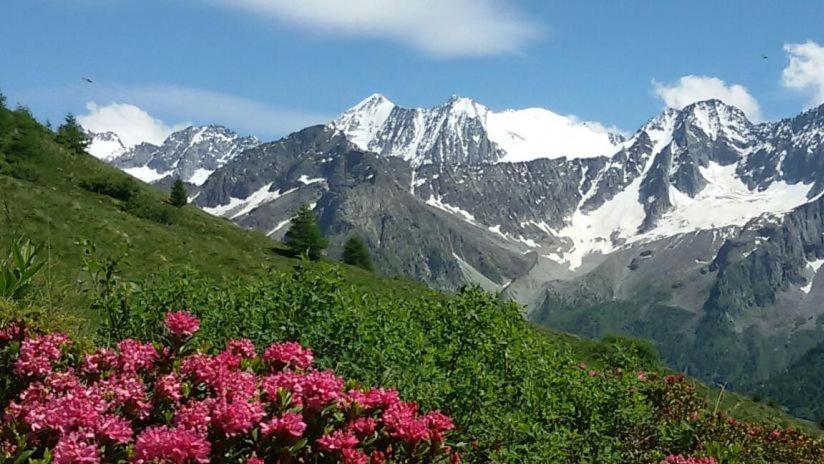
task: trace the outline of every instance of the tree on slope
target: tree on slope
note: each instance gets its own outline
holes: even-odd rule
[[[77,121],[73,114],[69,113],[65,118],[64,123],[58,128],[57,135],[57,141],[63,145],[76,153],[81,153],[86,150],[90,143],[89,137]]]
[[[170,202],[173,206],[180,207],[185,206],[188,202],[188,194],[185,186],[182,180],[178,177],[174,182],[172,186],[170,197]]]
[[[290,228],[285,235],[285,242],[295,256],[305,254],[309,259],[314,260],[320,259],[322,252],[328,245],[328,240],[322,234],[311,209],[307,204],[303,204],[292,218]]]
[[[345,263],[359,267],[369,271],[373,271],[373,265],[369,249],[358,236],[352,236],[347,241],[344,247],[342,259]]]

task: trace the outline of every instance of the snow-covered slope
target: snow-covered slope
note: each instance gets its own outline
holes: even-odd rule
[[[113,132],[94,133],[88,132],[90,143],[87,150],[93,156],[104,161],[109,161],[123,154],[127,148],[118,135]]]
[[[542,108],[533,108],[495,112],[470,99],[454,96],[443,104],[429,109],[399,107],[380,94],[373,94],[342,114],[331,125],[345,134],[349,140],[362,149],[390,156],[398,156],[416,165],[455,162],[516,162],[544,158],[578,158],[610,155],[622,138],[617,133],[611,132],[597,123],[580,121],[572,116],[563,116]]]

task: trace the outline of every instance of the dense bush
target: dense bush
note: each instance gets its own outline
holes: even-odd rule
[[[170,225],[174,223],[177,212],[175,208],[166,203],[157,201],[142,195],[135,195],[126,202],[123,209],[130,214],[145,219],[164,225]]]
[[[123,201],[129,201],[136,192],[136,187],[133,182],[127,179],[104,176],[99,176],[81,180],[79,186],[84,189],[92,192],[104,195]]]
[[[15,380],[8,389],[15,393],[14,400],[3,404],[3,422],[0,426],[0,452],[3,462],[22,462],[28,459],[52,460],[56,464],[111,462],[154,463],[276,462],[282,464],[302,462],[359,464],[391,462],[458,462],[459,457],[444,440],[454,425],[449,417],[436,411],[421,415],[416,404],[402,401],[394,390],[366,389],[329,371],[312,369],[313,353],[295,342],[272,343],[260,356],[249,339],[231,339],[220,353],[209,355],[195,349],[199,320],[185,310],[165,314],[164,344],[143,343],[133,339],[120,340],[115,349],[101,348],[86,354],[73,350],[69,338],[60,332],[38,333],[19,321],[7,322],[0,330],[0,360],[6,368],[1,376]]]
[[[317,365],[370,385],[396,386],[403,397],[415,398],[425,409],[442,410],[456,421],[458,441],[471,444],[464,455],[471,462],[609,462],[657,463],[669,456],[714,456],[722,463],[820,462],[824,457],[822,443],[795,431],[752,426],[731,421],[707,406],[687,379],[636,370],[654,355],[643,347],[619,339],[618,348],[600,354],[607,370],[584,366],[522,320],[519,309],[477,289],[468,289],[454,296],[375,298],[343,286],[338,276],[324,265],[302,264],[294,271],[219,289],[193,275],[164,275],[136,284],[107,285],[94,307],[104,317],[99,342],[111,344],[126,336],[162,341],[164,311],[168,308],[191,308],[202,320],[200,336],[216,346],[241,335],[262,346],[277,340],[297,340],[314,349]]]

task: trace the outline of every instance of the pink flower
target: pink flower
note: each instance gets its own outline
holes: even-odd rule
[[[133,432],[130,421],[117,416],[109,415],[98,421],[97,428],[97,435],[117,443],[127,443],[132,440]]]
[[[235,339],[227,341],[227,351],[238,357],[245,359],[252,359],[256,357],[255,345],[249,339]]]
[[[370,453],[370,464],[385,464],[386,462],[386,457],[385,453],[379,450],[375,450]]]
[[[41,377],[51,372],[53,363],[57,361],[61,358],[61,348],[68,343],[68,338],[65,334],[59,333],[53,333],[24,339],[20,347],[17,361],[15,363],[15,373],[20,376],[32,376]]]
[[[417,417],[417,404],[410,402],[399,402],[386,410],[382,416],[382,420],[388,429],[391,436],[413,444],[430,438],[430,427],[426,420]]]
[[[281,439],[288,438],[298,438],[302,435],[306,428],[306,424],[301,416],[295,413],[287,412],[280,417],[276,417],[268,421],[260,422],[261,434],[266,437],[274,435]]]
[[[0,328],[0,342],[7,342],[13,340],[21,340],[25,335],[25,329],[23,324],[15,321],[10,323],[4,327]]]
[[[178,311],[174,312],[170,311],[165,314],[165,326],[173,337],[184,339],[189,337],[199,330],[200,324],[199,319],[187,311]]]
[[[95,352],[84,356],[81,372],[85,374],[99,374],[113,368],[117,365],[118,357],[117,353],[106,348],[98,348]]]
[[[119,350],[118,365],[119,370],[125,373],[135,373],[139,371],[149,370],[153,368],[154,363],[159,357],[157,350],[148,342],[144,344],[132,339],[126,339],[119,342],[118,346]]]
[[[174,423],[177,427],[183,428],[204,436],[208,433],[208,428],[211,422],[211,412],[214,402],[213,398],[200,401],[194,401],[182,406],[175,412]]]
[[[56,464],[95,464],[100,462],[100,456],[99,451],[96,445],[86,442],[79,434],[74,433],[63,436],[59,439],[53,450],[53,462]]]
[[[305,407],[312,410],[320,410],[337,399],[342,396],[342,391],[344,383],[343,379],[339,377],[330,371],[317,371],[304,375],[301,382],[302,396],[302,400]]]
[[[304,370],[311,366],[313,359],[313,355],[312,351],[296,342],[283,342],[279,343],[274,343],[264,350],[263,359],[278,368],[282,368],[288,366],[298,369]]]
[[[348,448],[346,449],[342,449],[341,452],[343,459],[343,464],[369,464],[369,457],[363,451],[355,449]]]
[[[246,459],[245,464],[264,464],[264,461],[256,456],[257,455],[253,453],[250,457]]]
[[[192,462],[203,464],[209,464],[210,445],[207,440],[188,430],[163,426],[146,428],[138,437],[135,444],[132,462],[139,464],[157,463],[180,464]]]
[[[180,380],[174,372],[161,377],[156,381],[155,388],[156,396],[159,398],[168,399],[175,402],[179,401],[182,396],[181,390],[182,386]]]
[[[241,400],[229,402],[224,399],[217,402],[212,412],[212,421],[215,427],[223,431],[226,435],[230,437],[247,432],[264,417],[265,411],[262,404],[256,401],[251,401]]]
[[[362,439],[370,435],[375,431],[377,426],[377,422],[374,418],[370,417],[361,417],[352,421],[347,425],[347,429],[352,431],[358,438]]]
[[[368,410],[377,409],[385,409],[394,404],[400,401],[400,399],[397,391],[392,389],[376,388],[364,392],[357,390],[350,390],[342,400],[342,402],[345,406],[349,406],[356,404],[363,408]]]
[[[660,464],[717,464],[714,458],[708,457],[688,457],[680,455],[670,455],[665,458]]]
[[[319,448],[325,451],[337,451],[345,449],[353,448],[358,445],[358,440],[351,432],[347,432],[340,430],[336,430],[329,434],[325,435],[317,439],[316,442]]]
[[[450,417],[438,411],[434,411],[429,413],[423,418],[429,428],[430,438],[435,441],[443,441],[446,432],[454,428],[454,424]]]

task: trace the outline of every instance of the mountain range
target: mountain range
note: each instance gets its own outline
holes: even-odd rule
[[[377,267],[385,274],[410,276],[447,290],[473,282],[524,304],[528,319],[591,337],[617,332],[653,339],[669,365],[734,388],[756,390],[789,369],[824,342],[824,278],[817,273],[824,261],[824,106],[778,121],[754,124],[738,109],[717,100],[697,102],[681,109],[666,109],[629,135],[541,108],[495,112],[472,100],[458,96],[430,109],[400,107],[375,93],[327,124],[307,128],[266,144],[218,126],[191,127],[174,133],[160,146],[145,144],[124,148],[115,134],[93,134],[92,153],[142,179],[163,185],[176,176],[188,182],[193,202],[204,210],[281,239],[294,209],[301,203],[311,204],[336,256],[348,236],[359,234],[374,253]]]

